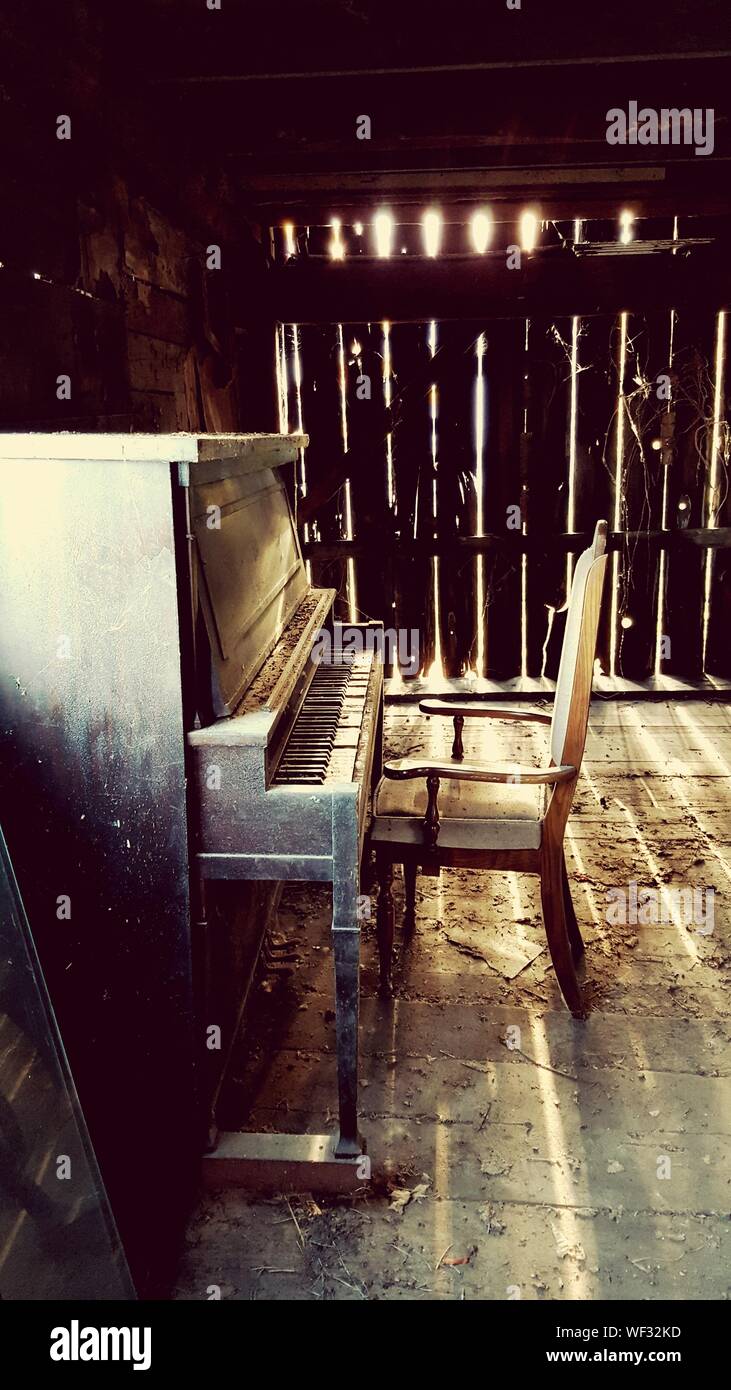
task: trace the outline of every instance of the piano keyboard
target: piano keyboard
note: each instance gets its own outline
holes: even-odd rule
[[[284,749],[273,785],[320,785],[329,779],[348,780],[352,778],[373,657],[371,652],[347,658],[337,664],[322,663],[318,666]]]

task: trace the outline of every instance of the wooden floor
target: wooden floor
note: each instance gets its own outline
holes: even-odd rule
[[[544,943],[535,880],[455,871],[418,882],[416,935],[401,948],[392,1007],[376,998],[375,918],[364,924],[361,1027],[362,1125],[374,1167],[374,1183],[353,1201],[317,1200],[302,1194],[251,1200],[238,1191],[203,1196],[188,1230],[175,1297],[209,1299],[213,1285],[224,1298],[726,1299],[729,1286],[731,995],[728,970],[731,875],[731,712],[721,703],[593,703],[584,769],[567,836],[568,865],[578,917],[587,943],[586,978],[592,1009],[587,1022],[573,1021],[563,1008]],[[223,1128],[322,1132],[334,1126],[334,1039],[328,894],[324,889],[289,888],[280,915],[280,935],[297,947],[294,971],[262,973],[222,1104]],[[609,890],[628,889],[633,880],[640,887],[692,888],[715,889],[714,921],[684,921],[682,899],[671,922],[608,922]],[[542,759],[546,730],[477,721],[465,729],[466,755],[502,761]],[[411,705],[388,707],[387,755],[449,750],[451,721],[425,721]]]

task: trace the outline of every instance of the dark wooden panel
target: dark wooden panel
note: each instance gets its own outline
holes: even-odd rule
[[[5,427],[29,428],[44,421],[50,427],[67,428],[71,419],[89,419],[88,428],[94,428],[93,417],[123,414],[129,410],[124,324],[121,308],[56,285],[4,272],[0,273],[0,417]],[[58,400],[57,379],[61,374],[70,377],[70,400]]]
[[[309,322],[368,321],[372,319],[413,320],[590,314],[626,310],[634,312],[695,306],[706,298],[710,284],[718,307],[731,305],[731,263],[722,247],[701,247],[685,257],[666,254],[646,255],[626,253],[602,257],[577,257],[568,249],[557,248],[524,256],[521,269],[508,269],[506,257],[500,253],[444,259],[411,258],[342,262],[299,260],[272,267],[261,287],[261,312],[283,321]]]

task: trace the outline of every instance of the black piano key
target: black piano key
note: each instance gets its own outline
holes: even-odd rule
[[[324,782],[338,746],[356,746],[357,732],[370,677],[370,665],[357,664],[353,659],[336,665],[318,665],[300,710],[292,726],[274,781],[280,784],[316,785]]]

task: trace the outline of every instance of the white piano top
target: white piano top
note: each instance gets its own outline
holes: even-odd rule
[[[184,432],[165,434],[139,433],[80,433],[59,431],[53,432],[0,433],[0,459],[116,460],[142,462],[184,462],[191,463],[238,458],[255,453],[269,458],[273,466],[293,459],[298,450],[308,445],[308,435],[300,433],[282,434],[250,433],[201,434]]]

